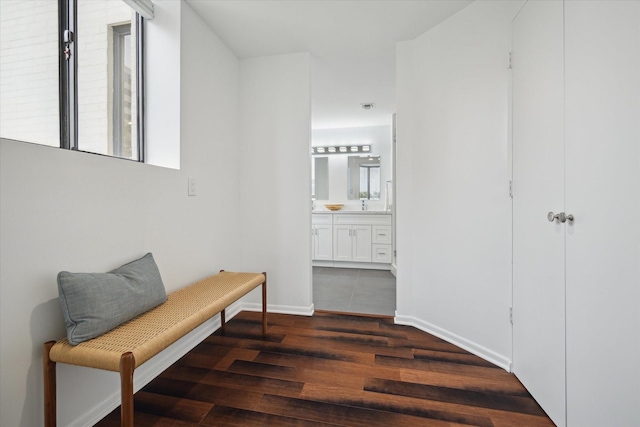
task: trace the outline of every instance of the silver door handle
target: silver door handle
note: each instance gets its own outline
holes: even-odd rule
[[[563,212],[557,213],[559,214],[554,214],[553,212],[549,212],[547,216],[548,221],[550,222],[554,222],[554,220],[558,220],[560,223],[564,223],[567,221],[571,222],[574,220],[574,216],[571,214],[567,215]]]

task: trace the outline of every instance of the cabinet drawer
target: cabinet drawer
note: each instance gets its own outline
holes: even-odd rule
[[[391,245],[373,244],[372,247],[372,262],[379,263],[392,263],[392,252]]]
[[[315,225],[332,225],[333,221],[333,215],[331,214],[312,214],[312,224]]]
[[[391,231],[391,226],[374,225],[372,228],[372,243],[379,244],[392,244]]]

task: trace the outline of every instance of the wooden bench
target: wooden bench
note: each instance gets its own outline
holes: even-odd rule
[[[45,427],[56,427],[56,363],[63,363],[119,372],[121,380],[121,426],[126,427],[134,427],[133,380],[134,370],[141,365],[216,314],[220,313],[222,332],[225,326],[225,308],[262,284],[262,333],[266,334],[267,322],[266,299],[266,273],[242,273],[221,271],[221,272],[168,295],[167,301],[102,335],[74,346],[70,344],[66,338],[57,342],[51,341],[44,344],[44,395]]]

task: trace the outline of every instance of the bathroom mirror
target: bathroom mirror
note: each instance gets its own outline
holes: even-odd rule
[[[328,157],[314,157],[312,163],[312,198],[315,200],[329,200],[329,172]]]
[[[379,156],[350,156],[348,160],[348,177],[347,188],[349,200],[380,200],[380,160]]]

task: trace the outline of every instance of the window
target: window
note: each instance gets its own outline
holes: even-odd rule
[[[361,164],[359,168],[360,181],[359,195],[360,199],[379,200],[380,196],[380,165]]]
[[[59,0],[58,4],[50,0],[2,0],[0,54],[2,66],[0,93],[2,116],[0,130],[0,137],[135,160],[144,162],[143,30],[145,21],[137,11],[137,3],[145,3],[152,15],[153,9],[149,0]]]
[[[62,50],[68,52],[62,66],[61,78],[63,85],[61,107],[69,125],[61,134],[63,145],[68,148],[140,161],[144,160],[144,149],[142,107],[142,48],[143,18],[124,2],[111,0],[62,0],[61,11],[63,26],[67,31],[62,34]]]

